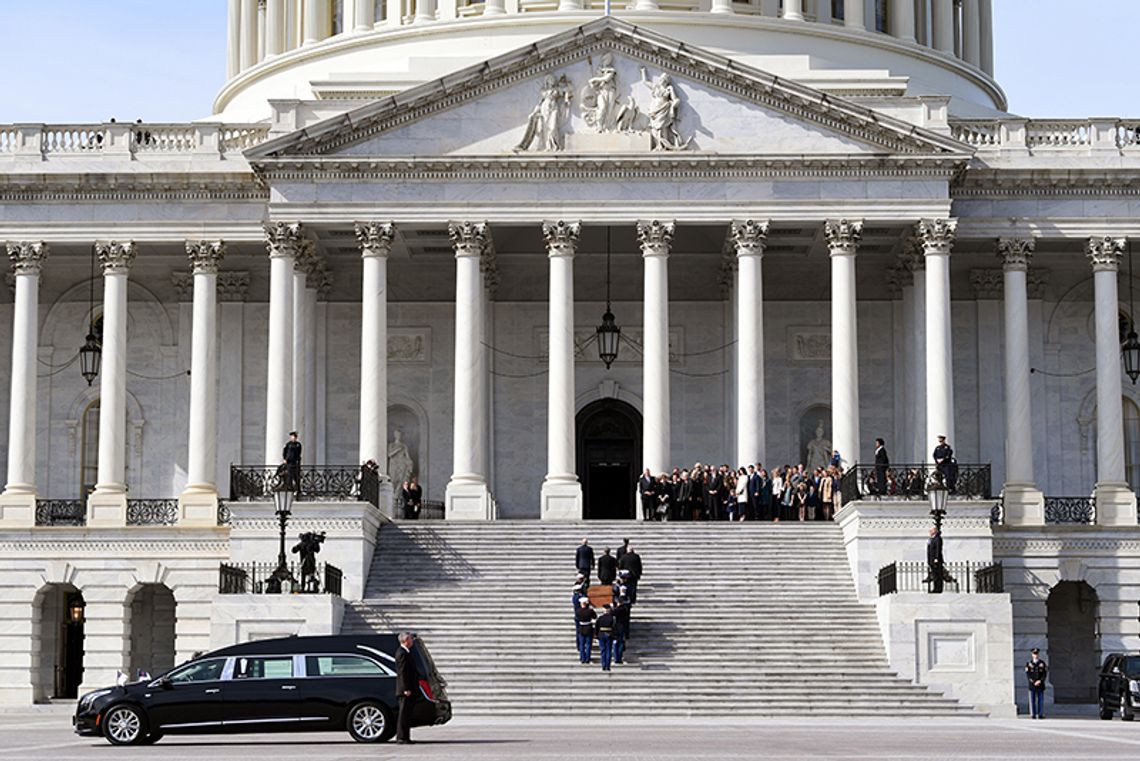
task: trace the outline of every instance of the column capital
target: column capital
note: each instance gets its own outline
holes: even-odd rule
[[[356,224],[354,228],[356,238],[361,249],[362,257],[386,257],[390,253],[395,233],[395,224],[391,222],[365,222]]]
[[[451,222],[448,227],[449,235],[456,253],[456,257],[474,257],[481,258],[488,243],[488,231],[486,222]]]
[[[1114,238],[1110,236],[1088,238],[1087,247],[1087,255],[1092,265],[1094,272],[1107,271],[1117,272],[1119,262],[1125,248],[1126,238]]]
[[[990,268],[983,269],[971,269],[970,274],[970,282],[975,300],[981,301],[988,300],[1001,300],[1004,295],[1004,279],[1002,270]],[[1006,271],[1011,271],[1007,266]]]
[[[136,255],[136,247],[133,241],[120,242],[116,241],[108,241],[106,242],[95,242],[96,254],[101,266],[104,275],[113,274],[127,274]]]
[[[732,221],[729,234],[737,256],[758,256],[763,254],[770,225],[769,220],[756,221],[752,220]]]
[[[225,255],[226,249],[225,242],[220,240],[214,241],[187,241],[185,245],[193,274],[217,274],[219,266]]]
[[[854,255],[861,239],[863,224],[862,220],[837,219],[839,220],[826,220],[824,227],[824,232],[831,255]]]
[[[1034,238],[1000,238],[997,243],[997,256],[1002,262],[1004,271],[1028,271],[1029,264],[1035,251],[1036,242]]]
[[[317,253],[315,243],[304,237],[298,247],[294,262],[294,273],[305,275],[307,287],[315,287],[317,274],[322,262],[322,257]]]
[[[955,217],[945,219],[921,219],[915,226],[917,236],[920,240],[924,256],[941,255],[949,255],[955,239],[955,235],[958,221]]]
[[[318,296],[321,300],[327,300],[334,284],[334,275],[332,270],[328,266],[327,260],[319,257],[316,261],[316,266],[313,272],[308,278],[307,283],[307,288],[316,288]]]
[[[1046,269],[1037,268],[1033,268],[1028,271],[1027,281],[1028,297],[1031,300],[1040,300],[1044,298],[1046,289],[1048,285],[1050,277],[1050,271]]]
[[[911,274],[913,279],[914,274],[924,270],[925,266],[922,241],[918,236],[912,235],[904,239],[900,256],[900,264]]]
[[[549,257],[572,257],[576,252],[580,234],[580,223],[576,221],[570,222],[560,220],[542,223],[542,233],[547,245]]]
[[[637,226],[637,238],[644,257],[657,256],[668,256],[675,230],[675,224],[671,221],[664,222],[656,220],[649,221],[638,221]]]
[[[282,257],[294,257],[298,255],[304,235],[303,225],[299,223],[276,222],[264,225],[263,228],[265,233],[267,250],[271,258]]]
[[[12,265],[12,272],[17,275],[39,275],[43,264],[49,254],[49,245],[44,242],[24,242],[7,242],[7,253]]]

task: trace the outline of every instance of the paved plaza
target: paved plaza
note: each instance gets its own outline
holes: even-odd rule
[[[548,722],[520,721],[516,723],[457,720],[444,727],[415,730],[416,746],[370,746],[353,743],[347,735],[325,734],[170,737],[148,748],[114,748],[101,739],[80,738],[71,733],[69,714],[54,711],[0,714],[0,724],[5,730],[3,757],[8,761],[31,759],[66,761],[130,758],[134,759],[236,761],[311,759],[330,760],[403,758],[454,760],[485,759],[605,759],[609,761],[649,761],[655,759],[872,759],[879,761],[910,759],[1065,759],[1069,761],[1134,757],[1140,753],[1140,725],[1072,717],[1036,722],[1028,720],[839,720],[753,721],[742,724],[721,724],[705,721],[639,722],[631,729],[597,720]]]

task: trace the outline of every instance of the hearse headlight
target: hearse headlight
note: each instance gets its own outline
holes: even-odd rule
[[[1140,695],[1140,680],[1133,679],[1129,681],[1129,690],[1134,694]]]
[[[81,710],[90,707],[94,701],[107,695],[111,694],[113,690],[109,689],[102,689],[83,695],[79,702],[79,707]]]

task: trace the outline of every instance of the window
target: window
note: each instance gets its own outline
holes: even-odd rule
[[[1124,444],[1126,479],[1132,490],[1136,493],[1140,488],[1140,409],[1131,399],[1124,398],[1123,405]]]
[[[326,655],[322,656],[308,656],[306,660],[306,671],[308,676],[336,677],[341,676],[369,676],[384,677],[394,675],[391,671],[371,660],[360,656],[350,655]]]
[[[225,659],[211,659],[211,660],[195,662],[182,667],[170,673],[168,679],[174,684],[214,681],[220,680],[225,662]]]
[[[277,656],[275,657],[243,657],[237,659],[234,674],[234,679],[287,679],[293,677],[293,660],[291,656]]]
[[[98,448],[100,409],[100,402],[97,398],[89,404],[82,414],[81,427],[81,448],[80,499],[84,499],[94,488],[97,481],[98,471]]]

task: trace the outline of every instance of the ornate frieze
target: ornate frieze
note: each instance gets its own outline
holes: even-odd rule
[[[1035,250],[1036,241],[1032,238],[1000,238],[997,243],[997,256],[1002,262],[1004,270],[1015,271],[1027,271]]]
[[[999,300],[1004,298],[1004,281],[1003,270],[994,268],[978,269],[970,270],[970,282],[975,300]]]
[[[296,257],[302,250],[304,235],[303,225],[298,223],[275,222],[263,226],[266,238],[266,245],[270,257]]]
[[[862,220],[854,220],[841,219],[837,220],[826,220],[824,228],[824,234],[827,241],[831,255],[854,255],[861,239],[863,224]]]
[[[104,274],[127,274],[136,255],[136,247],[133,241],[107,241],[95,243],[96,253]]]
[[[560,220],[554,222],[543,222],[542,227],[542,233],[547,245],[549,257],[565,256],[573,256],[576,251],[580,234],[580,223]]]
[[[430,327],[414,328],[391,327],[389,331],[387,342],[387,355],[390,363],[407,364],[422,364],[431,362],[431,331]]]
[[[808,327],[788,327],[787,337],[788,357],[792,362],[821,362],[830,361],[832,354],[832,334],[828,327],[812,326]]]
[[[1086,251],[1094,272],[1107,271],[1117,272],[1120,259],[1124,251],[1126,242],[1124,238],[1115,238],[1111,236],[1091,237],[1087,243]]]
[[[390,222],[368,222],[366,223],[357,223],[354,228],[355,235],[364,257],[376,256],[385,257],[390,253],[395,233],[395,224]]]
[[[954,242],[958,221],[955,217],[948,219],[922,219],[916,225],[916,232],[922,247],[923,254],[927,256],[936,255],[949,255]]]
[[[759,255],[763,253],[770,225],[769,220],[756,221],[752,220],[732,221],[729,236],[737,256],[744,256]]]
[[[637,226],[637,237],[643,256],[668,256],[675,229],[673,221],[663,222],[655,220],[650,221],[638,221]]]
[[[28,242],[8,242],[7,247],[8,256],[12,266],[12,273],[16,275],[39,275],[43,264],[49,254],[49,247],[47,243],[41,242]]]
[[[225,255],[226,249],[224,241],[218,240],[216,241],[186,241],[186,250],[191,266],[192,274],[217,274],[219,266]]]

